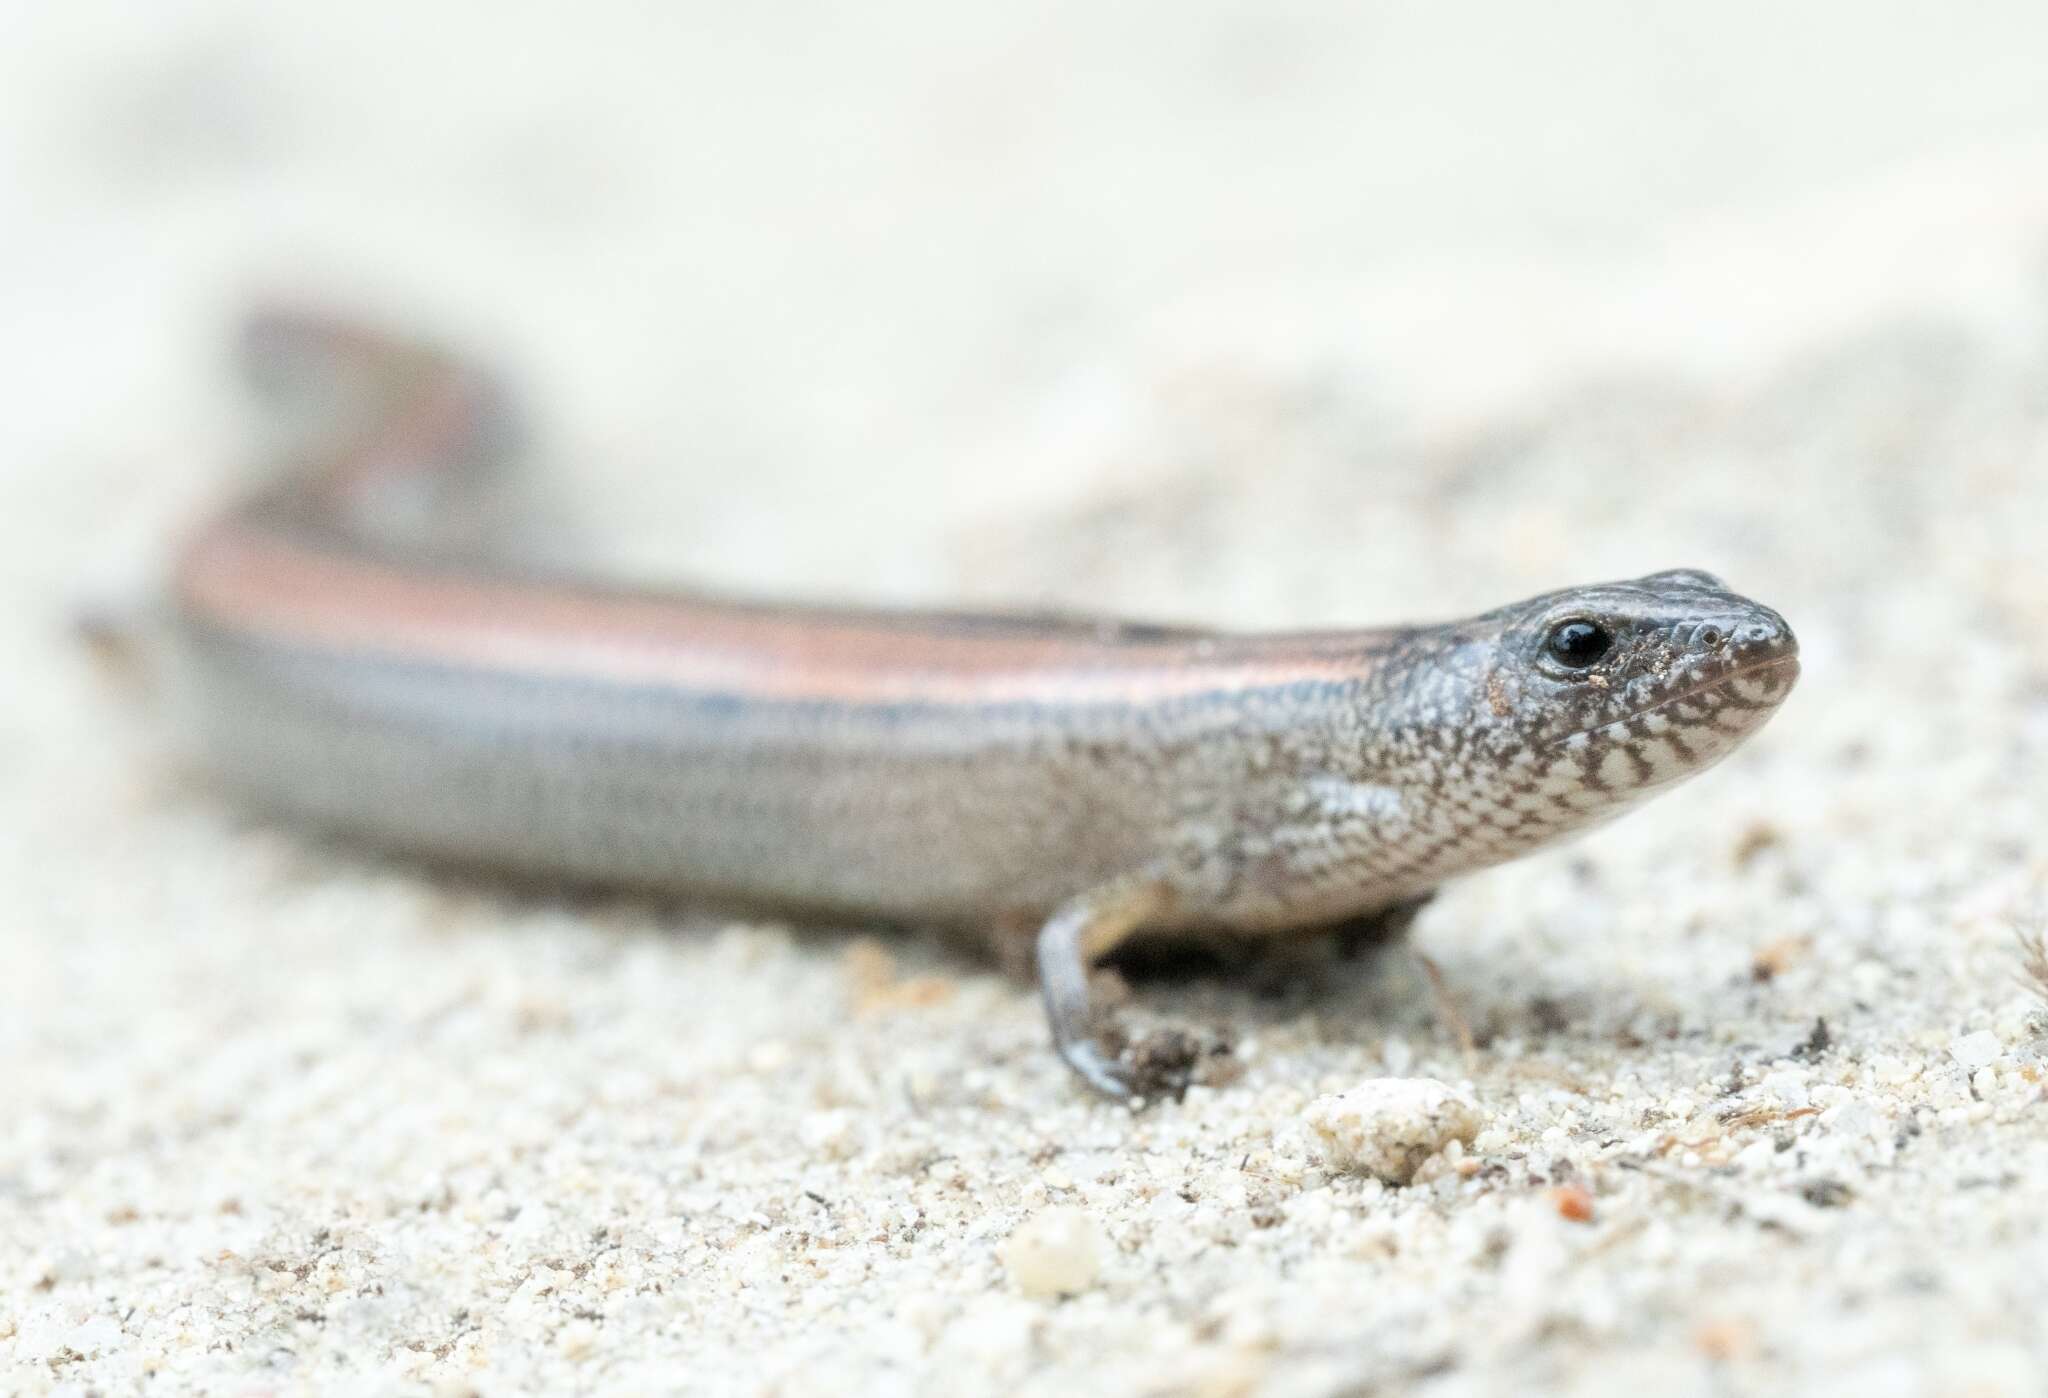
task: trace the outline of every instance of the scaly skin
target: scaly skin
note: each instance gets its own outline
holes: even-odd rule
[[[1506,860],[1598,824],[1726,755],[1774,711],[1797,677],[1797,644],[1780,616],[1694,571],[1556,592],[1457,623],[1366,631],[1239,635],[1118,623],[770,607],[540,578],[480,563],[479,488],[496,433],[487,382],[436,354],[313,321],[282,319],[252,339],[267,380],[292,388],[302,417],[284,482],[197,532],[175,578],[176,627],[198,731],[221,774],[268,807],[420,853],[541,873],[970,925],[998,938],[1032,937],[1056,1046],[1085,1082],[1114,1096],[1145,1086],[1094,1037],[1087,967],[1139,930],[1281,935],[1409,906],[1445,879]]]

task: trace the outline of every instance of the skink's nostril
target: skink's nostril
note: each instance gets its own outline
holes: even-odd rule
[[[1769,623],[1759,621],[1747,625],[1743,631],[1743,640],[1759,645],[1775,639],[1776,631]]]

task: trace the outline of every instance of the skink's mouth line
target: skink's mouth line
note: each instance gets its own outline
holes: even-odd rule
[[[1736,680],[1779,667],[1798,665],[1797,653],[1753,662],[1700,682],[1643,708],[1617,718],[1590,725],[1562,736],[1545,745],[1545,751],[1552,751],[1579,737],[1600,732],[1642,718]]]

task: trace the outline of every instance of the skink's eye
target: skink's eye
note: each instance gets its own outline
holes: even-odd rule
[[[1577,669],[1589,667],[1606,655],[1612,646],[1613,638],[1607,630],[1594,622],[1583,620],[1568,620],[1554,626],[1544,641],[1545,650],[1557,662],[1567,667]]]

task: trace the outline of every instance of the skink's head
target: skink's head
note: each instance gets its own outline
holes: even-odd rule
[[[1421,682],[1406,695],[1460,733],[1455,758],[1427,764],[1443,795],[1462,805],[1461,825],[1469,815],[1500,833],[1502,846],[1526,847],[1598,822],[1723,758],[1768,719],[1790,691],[1799,672],[1797,639],[1779,613],[1732,592],[1709,573],[1681,570],[1546,594],[1443,630],[1437,660],[1443,683]],[[1410,731],[1419,737],[1429,724],[1420,721]]]
[[[1497,626],[1497,660],[1489,681],[1491,709],[1503,708],[1545,765],[1561,762],[1578,772],[1589,797],[1629,801],[1717,762],[1766,721],[1788,695],[1799,673],[1798,640],[1779,613],[1731,591],[1713,574],[1676,569],[1630,581],[1568,589],[1504,609],[1490,618]]]

